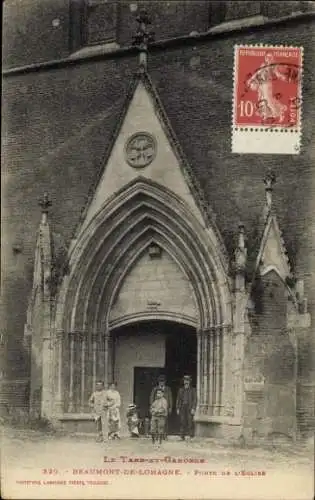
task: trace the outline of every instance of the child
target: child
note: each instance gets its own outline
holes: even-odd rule
[[[139,420],[137,408],[135,404],[129,404],[126,416],[127,418],[127,423],[130,434],[132,438],[138,438],[139,436]]]
[[[163,437],[165,433],[165,426],[166,420],[168,413],[168,407],[166,398],[165,398],[162,390],[158,389],[156,392],[154,401],[151,405],[150,414],[151,412],[151,432],[153,445],[157,440],[161,444]]]
[[[96,384],[96,391],[94,391],[90,397],[89,402],[89,406],[93,409],[95,414],[96,430],[98,434],[97,438],[97,442],[106,441],[108,436],[107,408],[107,392],[104,388],[104,384],[103,381],[98,381]]]

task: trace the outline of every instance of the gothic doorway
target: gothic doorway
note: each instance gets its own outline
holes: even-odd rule
[[[231,300],[227,275],[228,265],[219,233],[215,227],[207,232],[198,214],[194,212],[186,201],[167,188],[152,180],[145,179],[139,176],[107,200],[91,219],[87,219],[80,229],[69,259],[70,273],[64,278],[57,300],[54,330],[65,333],[56,339],[54,354],[57,361],[55,398],[59,407],[69,413],[85,410],[88,395],[100,377],[107,382],[114,376],[122,396],[122,417],[125,421],[127,406],[133,402],[139,384],[134,385],[134,368],[158,368],[166,374],[175,399],[182,375],[186,372],[191,374],[194,385],[198,386],[198,403],[203,415],[211,415],[220,413],[223,382],[223,337],[221,325],[231,325]],[[197,343],[196,326],[200,340],[197,363]],[[45,390],[50,391],[47,372]],[[80,373],[78,382],[76,376],[77,369]]]
[[[195,387],[197,380],[197,342],[195,329],[180,323],[158,320],[141,322],[119,328],[112,332],[114,349],[114,376],[117,382],[122,398],[122,414],[125,415],[128,405],[133,402],[137,404],[141,418],[149,417],[150,395],[152,388],[156,385],[158,377],[161,373],[165,374],[168,384],[172,390],[173,402],[172,414],[169,419],[169,434],[178,434],[178,422],[175,404],[178,390],[184,374],[191,374],[192,382]]]

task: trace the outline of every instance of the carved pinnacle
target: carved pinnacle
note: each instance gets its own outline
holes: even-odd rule
[[[267,207],[271,209],[272,199],[272,194],[273,186],[276,182],[276,178],[275,174],[272,169],[268,169],[268,170],[264,179]]]
[[[49,193],[45,192],[42,199],[38,203],[42,210],[42,213],[46,213],[47,215],[49,207],[53,204],[52,203],[49,199],[48,194]]]
[[[149,29],[148,26],[151,25],[151,21],[146,11],[144,10],[140,12],[139,16],[137,16],[136,20],[138,24],[137,30],[133,38],[133,44],[143,49],[147,49],[148,44],[152,41],[154,41],[154,32]]]

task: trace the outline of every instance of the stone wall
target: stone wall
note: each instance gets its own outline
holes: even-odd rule
[[[41,410],[42,387],[43,367],[43,339],[42,341],[43,333],[43,311],[41,310],[43,303],[41,290],[38,288],[34,295],[33,321],[32,326],[33,327],[32,334],[30,341],[30,347],[29,351],[30,361],[30,382],[31,386],[30,403],[30,408],[33,413],[40,414]]]
[[[163,50],[156,49],[149,55],[149,70],[179,141],[204,191],[206,200],[213,209],[227,247],[231,249],[239,218],[245,222],[247,236],[250,240],[264,201],[262,179],[268,166],[274,168],[278,178],[274,196],[279,221],[297,277],[304,279],[313,325],[315,320],[315,276],[311,271],[314,267],[314,182],[312,138],[314,79],[313,23],[309,20],[291,20],[282,25],[238,32],[234,31],[202,40],[191,40]],[[22,363],[16,361],[22,352],[21,344],[31,283],[36,234],[40,218],[37,201],[47,189],[54,203],[50,219],[53,230],[68,246],[90,193],[93,189],[104,166],[102,160],[116,125],[132,75],[137,67],[137,56],[131,53],[118,57],[114,54],[99,60],[79,60],[44,68],[37,72],[24,71],[4,77],[3,174],[3,256],[5,260],[3,301],[4,313],[3,329],[6,339],[6,355],[9,376],[18,378]],[[233,85],[233,46],[242,43],[262,43],[304,46],[303,103],[303,131],[301,155],[284,157],[280,163],[278,156],[232,155],[230,142],[231,100]],[[63,58],[69,56],[69,5],[64,0],[46,1],[24,0],[22,9],[19,1],[5,2],[5,64],[9,67]],[[308,385],[314,378],[314,343],[308,330],[301,341],[299,366],[304,365],[302,393],[308,396],[308,413],[312,412],[313,388]],[[129,29],[120,35],[129,43],[132,26],[128,17]]]
[[[116,15],[117,20],[116,41],[120,46],[130,45],[136,26],[135,17],[142,8],[146,8],[149,12],[154,24],[153,28],[156,40],[188,35],[192,32],[203,32],[212,27],[222,23],[233,22],[242,17],[247,18],[255,16],[263,16],[267,19],[273,19],[291,14],[295,12],[306,12],[314,9],[313,2],[291,1],[284,1],[280,10],[277,2],[250,2],[220,1],[220,2],[201,0],[183,1],[172,0],[170,1],[148,0],[146,1],[120,1]],[[4,4],[4,65],[10,67],[19,66],[68,57],[77,47],[73,39],[78,29],[73,25],[80,20],[80,11],[83,0],[22,0],[11,0]]]
[[[29,395],[30,385],[28,377],[27,379],[21,379],[12,381],[4,380],[0,380],[0,416],[5,418],[10,415],[14,415],[17,408],[22,411],[28,411],[29,405]]]
[[[175,262],[166,252],[162,250],[161,258],[151,258],[147,248],[144,253],[138,260],[126,277],[123,283],[111,312],[110,321],[114,321],[126,315],[131,315],[144,313],[154,311],[189,316],[192,320],[197,319],[197,314],[194,295],[188,279]]]
[[[67,245],[78,223],[88,195],[92,191],[103,168],[102,159],[121,110],[130,79],[137,62],[135,57],[126,57],[118,60],[112,59],[48,71],[11,77],[4,80],[4,140],[5,195],[3,200],[6,269],[3,279],[5,290],[3,299],[8,337],[22,335],[28,296],[31,288],[31,279],[36,233],[40,216],[37,201],[47,189],[53,201],[53,209],[50,219],[53,231],[61,236]],[[301,23],[295,29],[283,27],[275,33],[267,30],[260,34],[259,40],[271,43],[304,44],[304,68],[303,151],[299,157],[287,157],[280,164],[278,156],[232,155],[230,151],[230,113],[232,86],[233,48],[234,43],[257,43],[257,34],[236,35],[193,46],[187,46],[151,55],[150,72],[180,142],[199,179],[209,203],[217,216],[216,221],[229,246],[240,218],[246,223],[246,233],[249,238],[264,204],[263,186],[261,180],[268,166],[275,168],[278,178],[274,198],[281,228],[299,277],[305,278],[305,290],[311,310],[314,306],[310,271],[313,245],[312,232],[312,187],[311,132],[313,91],[311,86],[312,76],[311,25]],[[17,241],[23,249],[18,256],[13,254],[12,247]],[[163,74],[167,67],[167,79]]]
[[[286,286],[274,270],[261,277],[261,294],[259,300],[261,309],[252,322],[252,333],[246,344],[245,353],[244,378],[245,386],[244,425],[244,436],[248,439],[267,437],[280,434],[292,438],[296,437],[296,391],[297,369],[297,353],[295,347],[290,338],[287,328],[287,313],[288,295]]]

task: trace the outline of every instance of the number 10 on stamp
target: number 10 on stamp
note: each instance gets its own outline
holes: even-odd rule
[[[303,47],[267,46],[242,46],[236,45],[234,49],[234,87],[232,109],[232,152],[236,153],[279,154],[299,154],[301,137],[302,85]]]

